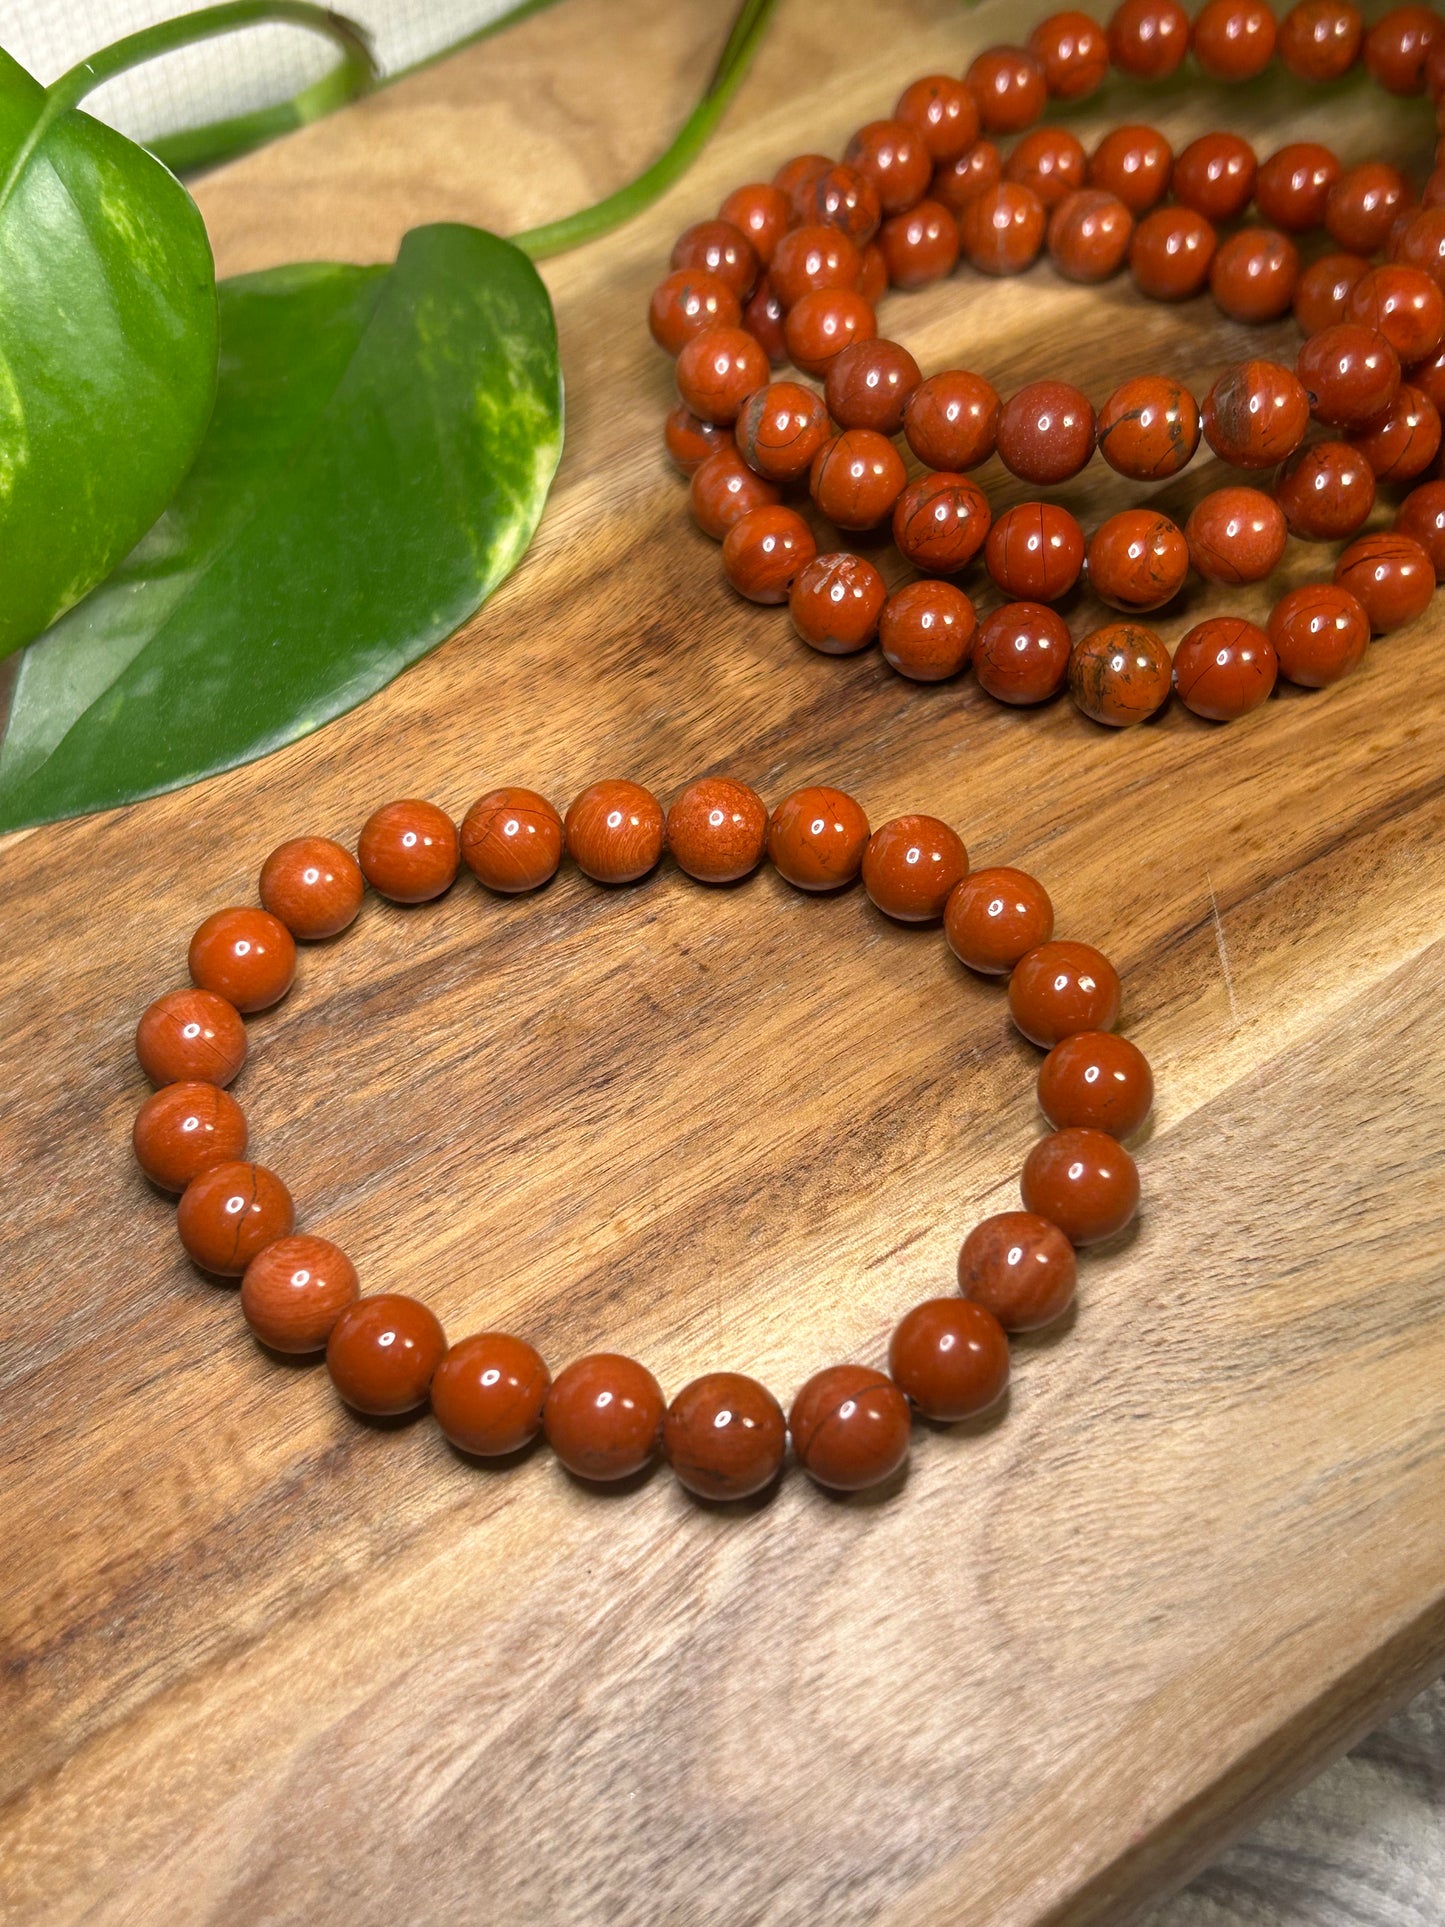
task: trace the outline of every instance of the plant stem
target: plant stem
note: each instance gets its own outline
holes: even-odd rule
[[[664,192],[684,172],[702,149],[740,84],[767,27],[778,0],[743,0],[707,90],[664,154],[622,189],[571,215],[512,237],[515,245],[534,259],[541,259],[596,238],[636,214]]]

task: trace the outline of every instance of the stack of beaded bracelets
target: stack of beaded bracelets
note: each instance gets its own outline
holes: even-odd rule
[[[1213,617],[1187,633],[1172,662],[1159,636],[1135,620],[1109,623],[1073,647],[1067,626],[1049,604],[1071,591],[1084,567],[1098,597],[1133,618],[1167,604],[1194,568],[1217,583],[1263,581],[1281,559],[1288,531],[1313,542],[1353,537],[1374,507],[1377,481],[1413,481],[1436,460],[1445,387],[1445,168],[1431,175],[1419,208],[1399,170],[1377,161],[1346,171],[1326,147],[1295,142],[1259,165],[1249,144],[1228,133],[1203,136],[1177,156],[1151,128],[1116,128],[1089,157],[1066,129],[1036,129],[1004,161],[985,133],[1021,132],[1051,97],[1077,100],[1100,82],[1109,61],[1140,78],[1172,73],[1190,44],[1206,72],[1231,79],[1259,72],[1275,50],[1303,78],[1333,78],[1357,59],[1392,93],[1445,92],[1445,41],[1426,9],[1399,7],[1364,32],[1358,11],[1335,0],[1302,0],[1281,25],[1255,0],[1212,0],[1191,26],[1173,0],[1125,0],[1107,29],[1072,11],[1039,23],[1027,47],[984,52],[961,81],[929,75],[903,91],[892,118],[860,129],[840,166],[814,154],[788,161],[771,183],[743,186],[681,237],[649,311],[654,338],[676,357],[680,403],[667,421],[667,449],[691,480],[693,518],[722,545],[728,579],[752,600],[789,603],[797,633],[823,653],[852,654],[879,636],[889,664],[915,680],[940,680],[973,663],[982,687],[1005,703],[1039,703],[1064,686],[1094,720],[1119,726],[1155,712],[1173,687],[1197,714],[1229,721],[1267,698],[1278,675],[1317,688],[1356,667],[1370,638],[1418,617],[1445,567],[1445,485],[1431,482],[1407,498],[1393,531],[1351,542],[1329,582],[1293,590],[1278,602],[1266,631],[1238,616]],[[874,304],[889,284],[914,288],[951,272],[961,249],[985,273],[1018,272],[1038,255],[1046,230],[1053,259],[1071,279],[1101,281],[1129,260],[1145,293],[1179,299],[1209,284],[1227,314],[1261,322],[1293,308],[1310,337],[1294,369],[1256,359],[1225,371],[1200,407],[1181,383],[1159,375],[1127,380],[1098,413],[1070,383],[1035,381],[1004,402],[981,375],[950,370],[926,380],[905,347],[875,337]],[[1044,487],[1076,476],[1097,449],[1123,475],[1155,482],[1179,473],[1195,454],[1201,431],[1218,456],[1248,470],[1280,466],[1274,489],[1223,487],[1200,501],[1183,530],[1152,509],[1113,515],[1087,541],[1073,516],[1050,502],[1025,502],[991,524],[988,498],[964,473],[996,453],[1018,477]],[[781,487],[806,479],[818,510],[844,531],[890,525],[902,555],[935,577],[960,571],[981,551],[1007,603],[978,628],[971,600],[948,581],[911,582],[890,596],[875,564],[846,550],[820,555],[808,522],[781,502]],[[1323,224],[1339,249],[1302,271],[1292,234]],[[1240,215],[1252,196],[1275,228],[1242,229],[1219,246],[1213,223]],[[769,379],[769,362],[790,358],[826,388]],[[893,438],[900,430],[928,472],[911,482]],[[1334,438],[1303,445],[1312,414]]]
[[[332,840],[310,836],[280,845],[260,872],[261,908],[224,908],[201,923],[188,948],[193,988],[170,991],[145,1010],[135,1035],[138,1060],[157,1088],[137,1114],[132,1141],[143,1172],[179,1198],[178,1231],[187,1253],[208,1272],[241,1278],[241,1309],[258,1341],[281,1353],[324,1352],[336,1391],[356,1411],[382,1417],[430,1404],[445,1434],[460,1451],[494,1459],[522,1450],[541,1431],[570,1473],[604,1483],[643,1471],[661,1448],[684,1487],[705,1499],[739,1499],[768,1487],[780,1472],[789,1432],[797,1459],[819,1484],[845,1492],[876,1484],[897,1470],[908,1450],[911,1412],[951,1422],[985,1411],[1002,1393],[1010,1373],[1007,1333],[1032,1330],[1060,1316],[1075,1295],[1075,1248],[1115,1236],[1135,1217],[1138,1171],[1122,1141],[1141,1127],[1152,1105],[1153,1079],[1143,1054],[1116,1033],[1120,980],[1107,958],[1085,943],[1053,940],[1053,906],[1038,881],[1010,867],[969,872],[964,844],[946,823],[920,814],[898,817],[873,833],[858,802],[832,787],[797,790],[770,815],[753,789],[724,777],[704,777],[683,790],[666,814],[648,790],[623,780],[598,782],[578,795],[563,820],[540,794],[510,787],[481,797],[460,826],[433,803],[404,799],[379,809],[362,828],[356,858]],[[960,1294],[918,1304],[893,1331],[886,1375],[863,1365],[833,1365],[807,1380],[785,1418],[774,1397],[752,1378],[726,1371],[693,1380],[666,1408],[655,1378],[637,1362],[614,1353],[583,1357],[552,1378],[539,1353],[523,1339],[486,1331],[448,1347],[438,1320],[422,1302],[393,1292],[361,1297],[355,1265],[335,1243],[295,1232],[291,1195],[274,1171],[245,1159],[249,1134],[242,1110],[225,1089],[246,1060],[243,1013],[270,1007],[288,992],[296,967],[296,941],[334,937],[358,915],[366,882],[398,904],[427,902],[451,886],[462,859],[489,890],[512,895],[544,886],[567,852],[586,875],[606,885],[634,882],[656,867],[665,846],[689,877],[722,885],[750,874],[766,854],[789,884],[815,894],[862,881],[877,908],[906,924],[942,920],[950,950],[975,973],[1007,979],[1012,1021],[1045,1055],[1038,1099],[1052,1130],[1031,1149],[1021,1173],[1022,1210],[986,1218],[965,1238],[957,1265]]]

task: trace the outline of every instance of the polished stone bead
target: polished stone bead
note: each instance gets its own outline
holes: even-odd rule
[[[1020,1190],[1025,1209],[1049,1220],[1077,1247],[1107,1240],[1125,1228],[1138,1212],[1139,1180],[1133,1158],[1112,1136],[1097,1130],[1073,1128],[1055,1132],[1036,1143],[1022,1167]]]
[[[649,329],[655,342],[674,357],[691,338],[712,328],[740,326],[743,310],[737,293],[719,277],[700,269],[681,268],[672,270],[657,286],[650,300],[648,316]]]
[[[547,799],[531,789],[504,786],[480,797],[468,811],[461,828],[461,853],[471,871],[485,887],[500,894],[520,894],[540,888],[552,878],[560,863],[563,846],[563,821]]]
[[[577,1478],[608,1483],[638,1473],[652,1461],[659,1447],[665,1412],[663,1395],[651,1373],[630,1357],[600,1352],[575,1361],[557,1375],[546,1400],[542,1419],[548,1441],[561,1464]]]
[[[1440,17],[1432,8],[1416,4],[1396,5],[1371,24],[1363,37],[1363,61],[1371,77],[1388,92],[1402,97],[1423,93],[1427,58],[1440,33]]]
[[[795,575],[789,593],[789,611],[795,630],[802,639],[821,653],[836,655],[856,653],[874,640],[887,596],[886,584],[876,567],[864,558],[849,552],[834,552],[816,556]]]
[[[780,1473],[786,1448],[787,1424],[777,1400],[756,1379],[725,1370],[694,1379],[676,1396],[667,1410],[663,1430],[663,1451],[681,1485],[697,1496],[718,1502],[748,1498],[768,1487]]]
[[[755,337],[739,326],[714,327],[690,338],[679,352],[674,370],[679,397],[692,413],[704,420],[721,425],[734,423],[747,396],[767,383],[770,370],[769,356]]]
[[[1085,284],[1103,282],[1119,271],[1128,259],[1135,219],[1119,196],[1099,187],[1085,187],[1069,194],[1053,207],[1047,231],[1048,250],[1057,269],[1066,279]]]
[[[1008,988],[1010,1015],[1019,1032],[1045,1050],[1076,1031],[1113,1029],[1118,1019],[1122,995],[1119,975],[1105,955],[1091,945],[1070,940],[1050,940],[1027,952],[1012,969]]]
[[[861,252],[858,292],[874,309],[889,287],[887,266],[880,248],[875,239]]]
[[[1100,412],[1097,425],[1097,448],[1112,468],[1133,480],[1165,480],[1186,467],[1197,449],[1201,431],[1199,409],[1191,392],[1169,377],[1145,375],[1128,379],[1116,389]]]
[[[567,850],[582,871],[594,880],[610,884],[630,883],[648,874],[660,860],[664,842],[664,814],[655,797],[642,786],[623,779],[605,779],[589,786],[569,805],[563,826]]]
[[[1217,379],[1205,400],[1202,411],[1203,433],[1210,446],[1223,460],[1247,468],[1270,467],[1283,460],[1301,444],[1309,425],[1311,399],[1300,379],[1288,369],[1273,361],[1251,360],[1230,369]]]
[[[759,259],[746,235],[728,220],[712,219],[697,223],[685,230],[673,246],[670,262],[672,268],[702,270],[720,279],[741,299],[746,298],[756,282],[760,267]]]
[[[788,481],[804,473],[832,431],[824,401],[815,391],[796,382],[782,381],[767,384],[746,399],[735,426],[736,445],[744,460],[757,473],[774,482]]]
[[[1006,1332],[1026,1332],[1048,1325],[1068,1309],[1076,1292],[1077,1268],[1073,1247],[1058,1226],[1033,1212],[1015,1211],[992,1215],[973,1228],[963,1242],[957,1264],[958,1287],[965,1299],[979,1304],[992,1313]]]
[[[1204,289],[1218,241],[1213,225],[1193,210],[1173,205],[1155,208],[1138,221],[1130,246],[1129,267],[1141,292],[1155,300],[1184,301]]]
[[[212,1165],[242,1159],[248,1139],[247,1121],[241,1107],[224,1089],[209,1081],[180,1081],[163,1086],[145,1098],[134,1120],[132,1139],[135,1157],[146,1177],[165,1190],[181,1193],[197,1174]]]
[[[939,682],[965,668],[971,659],[977,626],[973,603],[965,593],[948,582],[926,578],[900,587],[884,604],[878,630],[882,653],[893,669],[915,681]]]
[[[1359,428],[1379,419],[1394,398],[1400,383],[1400,363],[1391,344],[1376,330],[1349,321],[1333,324],[1312,335],[1301,348],[1295,370],[1307,393],[1310,409],[1318,420],[1334,427]]]
[[[817,1483],[834,1491],[856,1491],[878,1484],[897,1470],[908,1454],[911,1420],[907,1399],[892,1381],[876,1371],[855,1364],[826,1368],[809,1379],[794,1398],[789,1417],[789,1428],[798,1461]]]
[[[1435,570],[1437,581],[1445,576],[1445,481],[1438,480],[1423,484],[1408,494],[1396,515],[1394,525],[1395,531],[1417,542],[1429,557]]]
[[[769,272],[769,279],[786,313],[809,292],[831,288],[857,289],[862,259],[857,245],[839,229],[812,223],[794,228],[779,241]]]
[[[399,1293],[380,1293],[361,1298],[343,1310],[333,1325],[326,1346],[327,1369],[338,1394],[353,1409],[369,1416],[393,1417],[415,1409],[426,1401],[432,1379],[447,1350],[443,1328],[430,1308],[414,1298]]]
[[[993,46],[978,53],[968,68],[964,79],[978,106],[981,124],[987,134],[1013,134],[1029,127],[1041,117],[1047,106],[1048,92],[1042,64],[1027,49],[1013,46]]]
[[[1355,254],[1332,253],[1321,257],[1303,269],[1297,283],[1292,305],[1296,320],[1307,338],[1344,321],[1349,296],[1354,286],[1369,269],[1369,261]]]
[[[997,145],[986,139],[979,139],[953,160],[940,163],[934,173],[929,194],[960,218],[971,202],[999,185],[1002,178],[1002,157]]]
[[[1191,28],[1191,47],[1201,68],[1212,78],[1233,81],[1247,80],[1263,72],[1275,48],[1277,29],[1274,14],[1264,0],[1209,0],[1195,17]]]
[[[972,266],[980,272],[996,276],[1009,276],[1025,271],[1039,255],[1046,234],[1047,212],[1035,191],[1021,184],[1002,180],[965,202],[957,213],[962,249]]]
[[[240,1276],[260,1250],[278,1238],[288,1237],[294,1226],[294,1208],[287,1188],[276,1174],[260,1164],[232,1161],[208,1165],[191,1180],[181,1197],[176,1221],[181,1242],[194,1261],[205,1269],[221,1275]]]
[[[1369,618],[1354,595],[1331,584],[1311,584],[1289,591],[1277,602],[1269,617],[1268,630],[1283,677],[1297,685],[1313,688],[1323,687],[1354,671],[1362,659],[1370,639]]]
[[[895,105],[893,118],[911,127],[936,165],[957,159],[975,143],[981,126],[976,102],[964,82],[947,75],[934,74],[920,78],[905,88]]]
[[[1329,190],[1326,203],[1325,225],[1337,245],[1345,251],[1369,257],[1383,250],[1397,216],[1410,204],[1411,192],[1408,181],[1399,169],[1383,161],[1368,161],[1345,171]]]
[[[1249,583],[1265,579],[1279,565],[1289,534],[1284,510],[1275,499],[1259,490],[1246,487],[1228,487],[1205,494],[1191,512],[1184,531],[1191,565],[1207,580],[1231,584]]]
[[[907,404],[923,379],[918,364],[908,350],[892,340],[878,338],[854,343],[844,349],[829,363],[825,385],[826,412],[844,429],[867,429],[890,437],[901,429]]]
[[[183,1082],[203,1082],[221,1086],[230,1085],[245,1063],[247,1048],[245,1028],[234,1005],[212,992],[191,987],[168,992],[148,1006],[138,1022],[135,1039],[136,1056],[143,1072],[157,1086]]]
[[[1045,380],[1030,383],[1010,397],[1001,409],[997,427],[997,453],[1013,474],[1035,485],[1048,486],[1068,480],[1083,470],[1092,455],[1095,442],[1095,419],[1092,407],[1080,390],[1060,381]]]
[[[1441,446],[1441,418],[1435,403],[1410,383],[1402,383],[1385,414],[1378,420],[1350,433],[1349,443],[1368,466],[1377,480],[1399,484],[1415,480],[1433,464]]]
[[[1110,58],[1121,73],[1136,79],[1164,80],[1176,70],[1189,50],[1189,18],[1176,0],[1122,0],[1106,25]]]
[[[1266,700],[1274,688],[1278,670],[1274,648],[1264,630],[1236,615],[1209,618],[1190,629],[1177,646],[1173,662],[1173,683],[1181,699],[1192,712],[1210,721],[1236,720]]]
[[[742,326],[758,343],[766,355],[770,365],[776,367],[788,359],[785,335],[785,310],[768,273],[764,272],[742,312]]]
[[[749,183],[736,188],[726,197],[719,210],[719,219],[729,223],[747,238],[763,267],[770,265],[777,245],[792,223],[792,209],[788,196],[773,183]]]
[[[1075,645],[1070,658],[1068,677],[1071,697],[1081,711],[1095,721],[1115,728],[1140,723],[1156,712],[1167,699],[1171,684],[1171,664],[1168,652],[1157,634],[1140,624],[1117,621],[1092,632]]]
[[[907,470],[891,439],[871,429],[847,430],[824,443],[815,454],[809,474],[809,489],[819,510],[834,526],[851,532],[876,527],[890,516],[907,482]]]
[[[430,1385],[432,1411],[445,1436],[459,1450],[480,1457],[501,1457],[525,1448],[541,1429],[543,1409],[551,1387],[550,1373],[540,1354],[527,1342],[507,1334],[484,1331],[451,1345],[436,1367]]]
[[[921,199],[928,189],[933,163],[929,148],[911,124],[901,120],[887,119],[870,122],[853,134],[845,150],[844,161],[868,178],[876,190],[883,216],[901,213]]]
[[[995,866],[972,872],[956,885],[945,906],[945,937],[950,949],[962,963],[981,974],[997,975],[1009,973],[1024,955],[1049,941],[1054,927],[1054,909],[1044,886],[1029,874],[1008,866]]]
[[[816,547],[811,528],[795,510],[782,505],[764,505],[749,511],[732,524],[724,538],[722,554],[724,571],[731,585],[747,599],[767,606],[787,602],[794,577],[815,557]]]
[[[295,938],[314,941],[333,937],[349,926],[359,912],[365,889],[363,874],[351,853],[331,839],[305,836],[282,844],[268,856],[260,874],[259,891],[263,907],[285,924]]]
[[[775,809],[768,825],[768,855],[781,876],[793,886],[811,892],[832,890],[853,882],[859,875],[871,828],[861,807],[849,794],[828,786],[809,786],[790,793]]]
[[[1105,133],[1091,154],[1088,166],[1088,185],[1106,190],[1119,198],[1136,220],[1156,206],[1167,190],[1175,156],[1169,143],[1157,129],[1137,124],[1124,124]]]
[[[966,566],[984,544],[992,517],[986,494],[964,475],[940,471],[924,474],[905,486],[893,509],[892,530],[895,543],[907,559],[922,571],[949,575]]]
[[[974,640],[973,667],[980,687],[997,700],[1013,705],[1033,705],[1047,700],[1058,693],[1067,678],[1071,647],[1068,625],[1055,611],[1040,603],[1024,601],[1003,604],[985,619]]]
[[[1275,481],[1274,498],[1292,533],[1309,541],[1343,540],[1354,534],[1367,518],[1375,502],[1376,486],[1373,470],[1365,456],[1345,442],[1332,440],[1305,445],[1281,467]]]
[[[1402,364],[1409,365],[1434,355],[1445,339],[1445,293],[1423,269],[1396,262],[1372,268],[1355,283],[1346,302],[1346,318],[1379,332],[1390,342]]]
[[[1084,561],[1085,543],[1078,521],[1064,509],[1050,502],[1029,502],[1010,508],[992,524],[986,543],[985,560],[992,579],[1009,599],[1043,602],[1057,601],[1075,585]]]
[[[996,390],[982,377],[967,371],[949,370],[924,380],[911,396],[904,413],[904,435],[913,452],[928,468],[961,473],[987,460],[994,453],[1001,402]]]
[[[239,907],[217,911],[200,923],[189,944],[188,970],[195,985],[225,999],[241,1012],[248,1013],[268,1008],[280,1000],[290,988],[296,969],[296,946],[291,933],[277,917],[262,909]]]
[[[1237,134],[1211,131],[1189,142],[1175,158],[1170,184],[1173,200],[1216,225],[1235,220],[1249,203],[1254,189],[1257,165],[1253,148]]]
[[[1041,1110],[1055,1129],[1073,1128],[1100,1130],[1122,1140],[1134,1135],[1144,1124],[1153,1103],[1153,1077],[1147,1060],[1134,1043],[1111,1032],[1102,1030],[1074,1032],[1053,1047],[1039,1070],[1038,1095]]]
[[[721,775],[698,778],[680,793],[668,810],[665,827],[667,845],[679,867],[696,880],[713,883],[731,883],[751,873],[763,859],[768,827],[768,812],[760,796],[747,785]]]
[[[1209,286],[1220,310],[1234,320],[1254,324],[1274,320],[1289,312],[1300,271],[1299,251],[1288,237],[1275,229],[1248,228],[1237,231],[1221,243],[1211,263]]]
[[[882,212],[879,195],[871,179],[847,163],[832,164],[802,187],[795,198],[803,222],[839,228],[861,248],[871,240],[878,231]]]
[[[1009,1376],[1008,1338],[994,1314],[982,1305],[958,1296],[928,1300],[913,1307],[897,1325],[890,1340],[888,1372],[921,1415],[936,1422],[956,1422],[973,1417],[991,1407],[1006,1390]]]
[[[445,892],[455,879],[460,861],[460,839],[455,825],[447,814],[432,803],[417,799],[404,799],[384,805],[369,817],[358,839],[358,862],[368,882],[382,895],[395,902],[410,905],[432,900]]]
[[[1342,172],[1342,165],[1332,150],[1316,141],[1289,142],[1272,153],[1259,167],[1253,192],[1258,211],[1269,224],[1290,233],[1304,233],[1323,225],[1328,192]]]
[[[1034,26],[1029,35],[1028,49],[1042,69],[1050,98],[1075,101],[1093,93],[1107,76],[1109,60],[1108,40],[1104,29],[1088,15],[1074,9],[1048,15]]]
[[[1183,534],[1171,519],[1151,509],[1128,509],[1115,514],[1101,524],[1089,541],[1087,556],[1089,583],[1095,594],[1111,606],[1132,614],[1155,610],[1173,598],[1183,585],[1189,568],[1189,547]]]
[[[927,198],[902,213],[889,217],[879,230],[878,241],[892,286],[906,290],[920,288],[947,277],[957,264],[960,248],[958,224],[952,212],[939,201]]]
[[[1299,0],[1280,21],[1276,47],[1283,63],[1296,76],[1313,82],[1340,79],[1358,58],[1363,32],[1363,17],[1350,0]]]
[[[963,842],[949,825],[931,816],[912,814],[891,819],[872,834],[863,853],[862,868],[863,883],[874,904],[888,916],[903,922],[934,921],[942,916],[949,894],[967,872],[967,856]]]
[[[1374,634],[1388,633],[1416,619],[1428,607],[1436,585],[1435,571],[1425,550],[1407,535],[1383,531],[1358,538],[1341,554],[1332,577],[1336,585],[1348,590],[1364,608]]]
[[[806,294],[787,311],[784,323],[784,339],[789,358],[802,372],[824,378],[833,359],[849,346],[876,336],[876,318],[872,304],[856,289],[824,289]]]
[[[692,474],[689,492],[689,509],[701,532],[721,542],[733,524],[755,508],[779,504],[782,495],[778,486],[763,479],[748,466],[730,438],[726,446],[705,457]]]
[[[241,1280],[240,1301],[242,1313],[255,1337],[273,1350],[295,1356],[324,1350],[337,1319],[360,1296],[357,1270],[348,1255],[328,1239],[297,1233],[266,1245],[251,1259]]]
[[[1445,207],[1434,206],[1421,210],[1412,216],[1393,234],[1389,247],[1390,259],[1424,272],[1438,288],[1445,289]]]
[[[1077,136],[1057,125],[1035,128],[1016,143],[1005,162],[1004,178],[1032,189],[1047,211],[1051,211],[1067,198],[1084,186],[1087,166],[1085,151]]]

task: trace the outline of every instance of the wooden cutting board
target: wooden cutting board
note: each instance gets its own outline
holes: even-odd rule
[[[733,599],[658,447],[670,376],[642,322],[672,234],[740,182],[887,109],[903,81],[1021,31],[1017,7],[965,15],[949,0],[789,0],[719,138],[690,177],[632,227],[551,266],[569,390],[568,450],[538,542],[515,577],[467,630],[362,710],[253,768],[123,813],[15,838],[1,854],[4,1548],[0,1895],[12,1923],[823,1923],[1122,1924],[1437,1669],[1445,1652],[1445,1255],[1439,1174],[1445,1145],[1445,634],[1439,609],[1326,695],[1287,690],[1244,724],[1217,730],[1182,711],[1116,736],[1060,705],[1010,714],[964,682],[920,690],[868,657],[828,662],[795,644],[784,615]],[[876,822],[911,807],[952,819],[979,860],[1023,863],[1047,881],[1063,930],[1103,944],[1125,971],[1128,1024],[1159,1076],[1137,1230],[1087,1261],[1068,1328],[1021,1343],[1006,1416],[920,1437],[899,1490],[839,1503],[792,1475],[769,1503],[728,1514],[696,1507],[665,1474],[610,1498],[574,1487],[544,1451],[501,1473],[461,1462],[429,1422],[369,1427],[339,1409],[319,1368],[280,1366],[248,1341],[231,1289],[194,1273],[129,1156],[135,1015],[183,974],[186,938],[203,913],[249,896],[268,848],[304,830],[350,836],[379,800],[423,793],[454,810],[503,779],[567,798],[591,778],[625,772],[666,793],[717,767],[776,797],[812,778],[855,790]],[[555,1363],[604,1345],[645,1357],[670,1392],[705,1367],[756,1371],[784,1396],[824,1360],[878,1357],[901,1309],[948,1286],[961,1232],[1008,1202],[1034,1131],[1034,1053],[1010,1034],[1000,996],[952,968],[937,933],[888,926],[859,896],[805,903],[767,874],[715,895],[663,873],[618,895],[565,876],[536,902],[492,902],[468,882],[416,912],[370,902],[344,944],[308,953],[287,1004],[255,1020],[241,1094],[259,1155],[286,1174],[308,1227],[345,1239],[369,1285],[419,1291],[458,1334],[492,1324],[528,1332]],[[710,67],[724,24],[712,0],[572,0],[200,185],[223,272],[311,255],[388,256],[407,224],[450,216],[516,230],[613,187],[662,146]],[[1204,388],[1226,361],[1291,339],[1141,302],[1126,284],[1068,289],[1046,267],[1002,285],[967,276],[884,309],[927,368],[965,360],[1004,387],[1048,371],[1103,397],[1124,374],[1158,367]],[[1181,135],[1219,124],[1423,154],[1429,115],[1352,92],[1324,107],[1283,86],[1101,96],[1079,127],[1148,114]],[[1096,463],[1065,497],[1092,520],[1140,494]],[[1203,465],[1159,500],[1182,511],[1218,474]],[[1170,636],[1220,601],[1192,588]],[[996,506],[1023,492],[988,470]]]

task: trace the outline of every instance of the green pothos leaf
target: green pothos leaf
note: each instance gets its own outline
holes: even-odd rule
[[[529,260],[505,240],[462,225],[412,230],[391,268],[312,263],[270,270],[220,284],[220,377],[211,425],[194,466],[171,505],[113,576],[24,652],[0,758],[0,830],[133,801],[259,757],[356,705],[457,628],[516,565],[534,532],[562,446],[562,387],[551,301]]]

